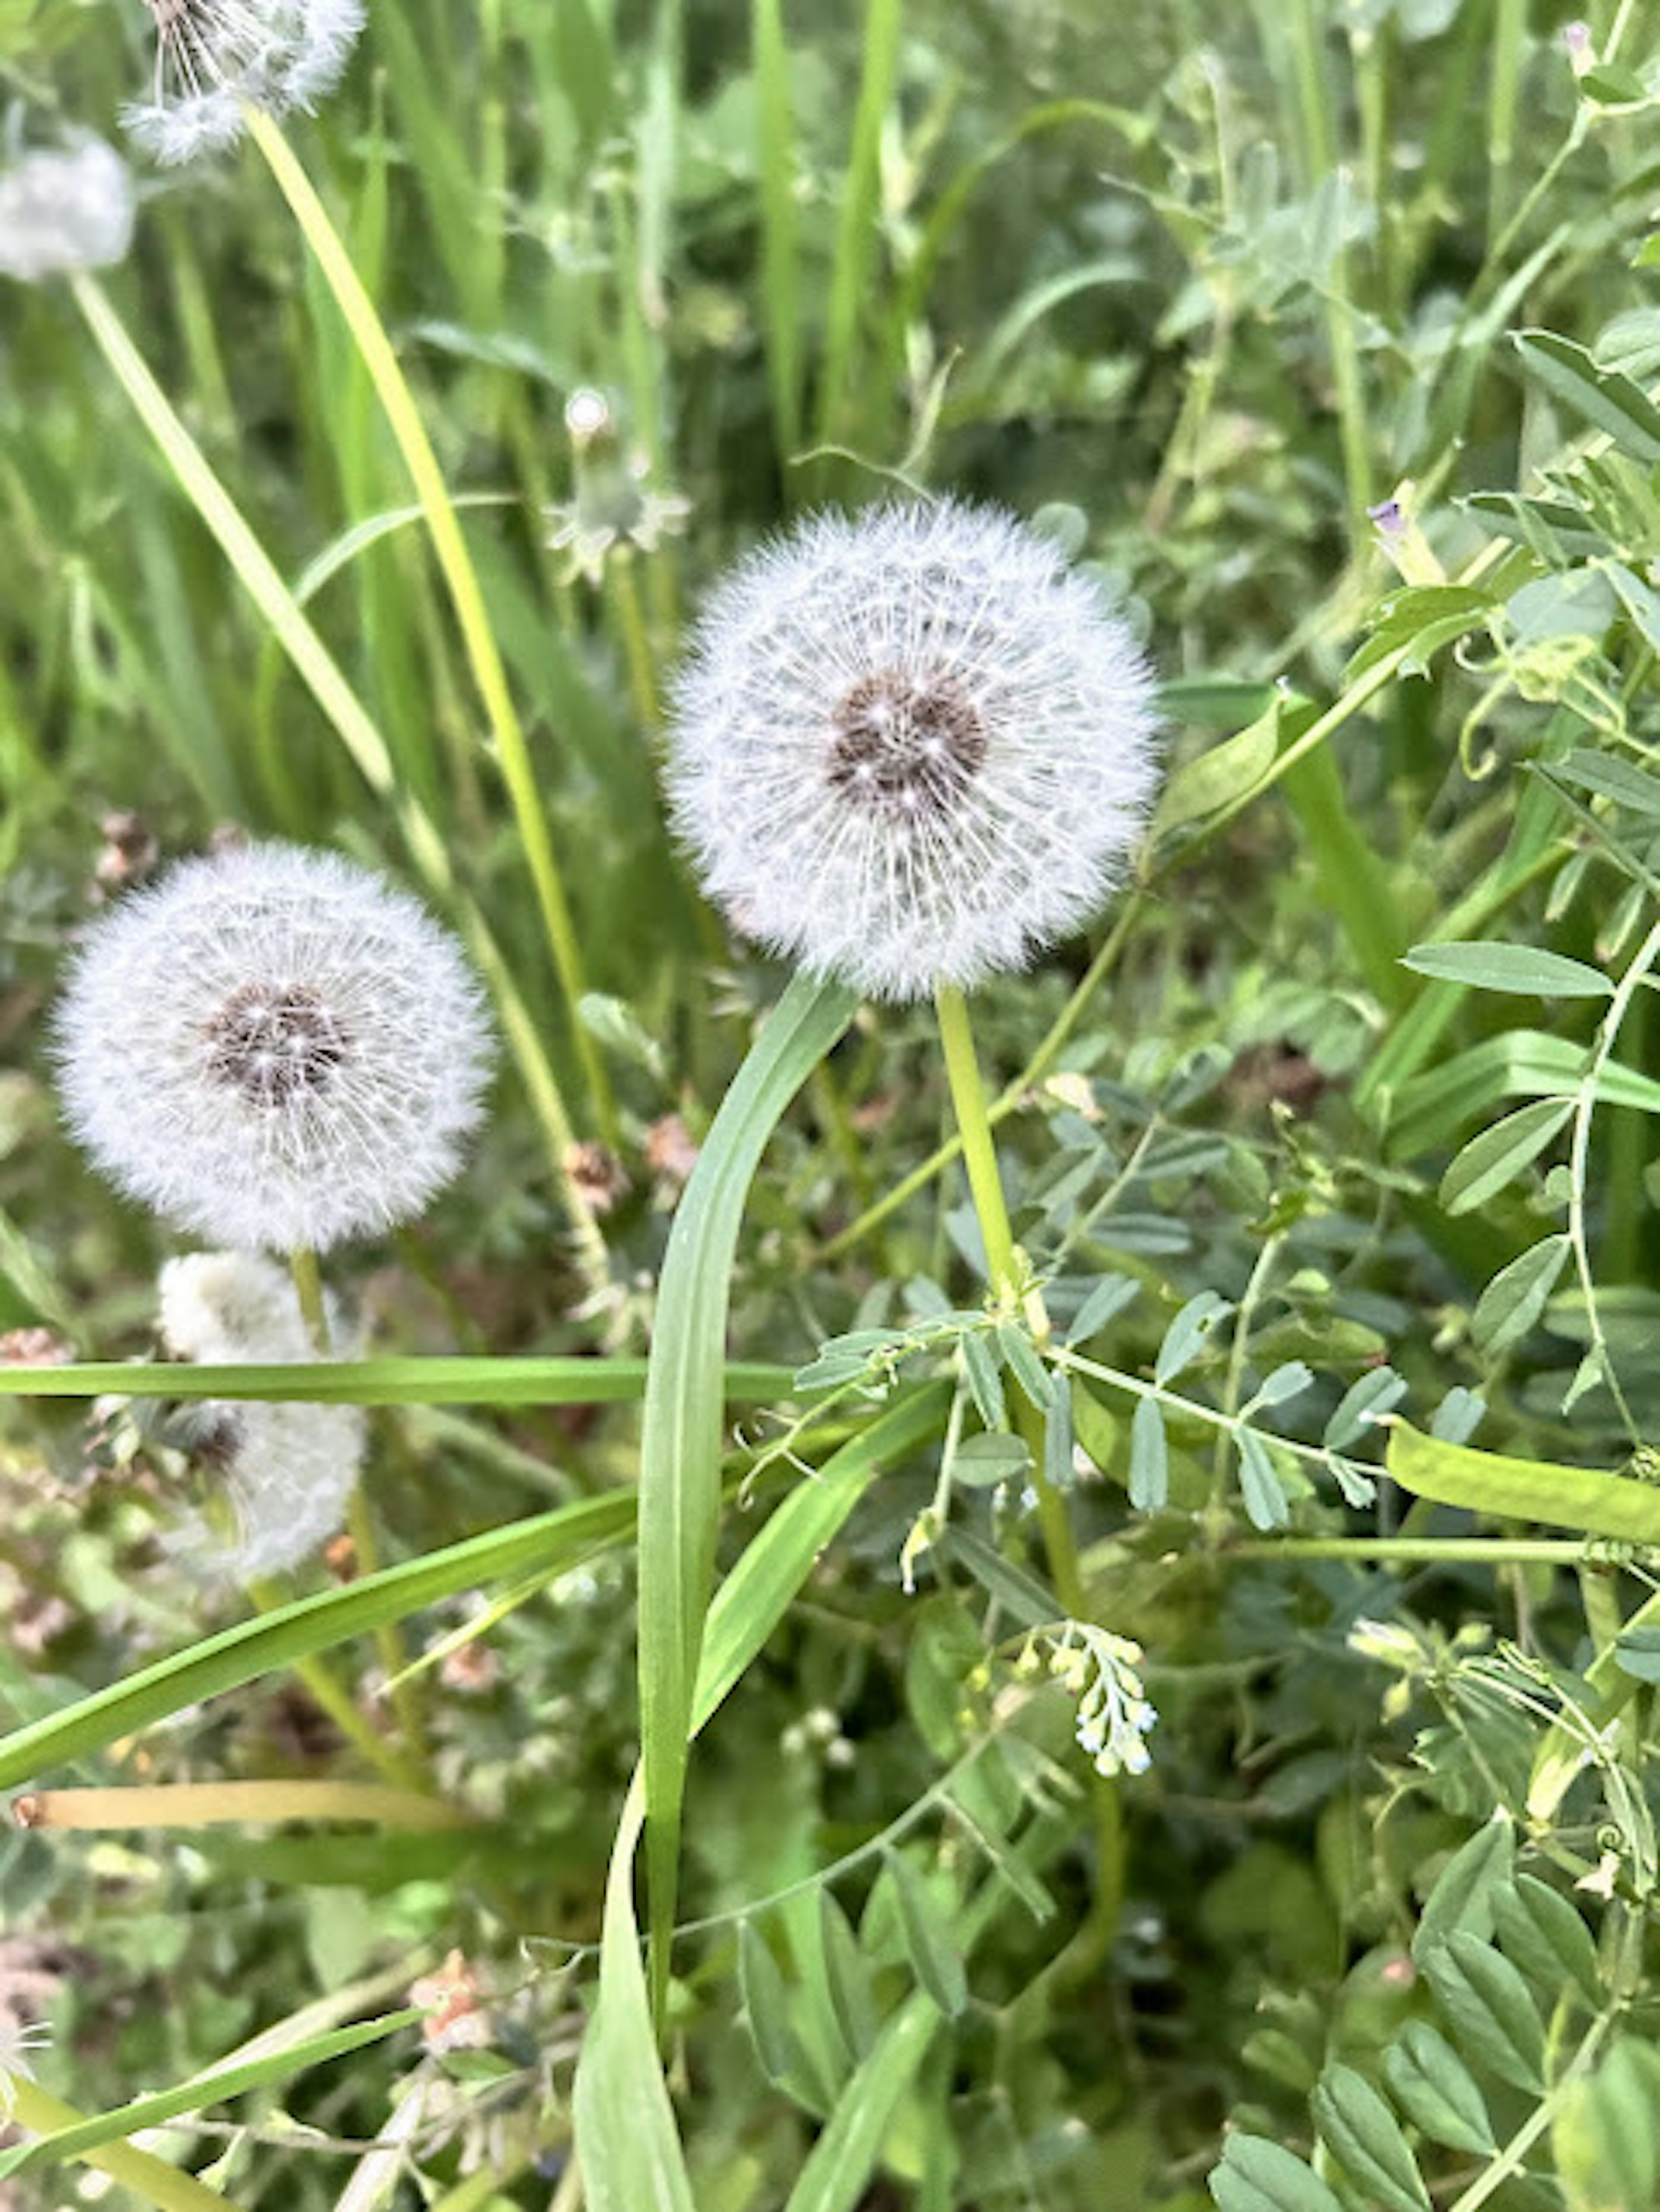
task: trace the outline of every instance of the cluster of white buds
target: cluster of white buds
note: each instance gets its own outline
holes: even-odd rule
[[[1140,1645],[1091,1623],[1070,1620],[1054,1645],[1048,1667],[1078,1701],[1076,1739],[1102,1775],[1142,1774],[1152,1765],[1146,1737],[1157,1723],[1158,1713],[1147,1698],[1138,1670],[1145,1656]]]
[[[0,274],[28,283],[113,264],[125,258],[131,244],[136,216],[131,175],[116,151],[100,138],[85,137],[69,145],[21,152],[0,173]]]
[[[171,1548],[246,1584],[297,1565],[339,1531],[363,1455],[366,1423],[361,1409],[352,1405],[205,1401],[205,1440],[198,1454],[223,1487],[235,1528],[228,1552],[208,1516],[173,1539]],[[159,1281],[159,1329],[165,1349],[174,1357],[198,1364],[289,1364],[315,1357],[293,1281],[277,1263],[252,1253],[208,1252],[178,1257],[165,1265]]]
[[[363,0],[145,0],[155,26],[157,46],[154,88],[149,96],[126,107],[123,119],[137,142],[163,164],[177,165],[230,145],[242,134],[249,106],[278,116],[311,107],[337,82],[365,23]]]

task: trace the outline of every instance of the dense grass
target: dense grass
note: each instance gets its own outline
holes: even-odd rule
[[[1660,2185],[1653,1966],[1657,1257],[1657,479],[1651,9],[1598,4],[1584,38],[1535,0],[1108,11],[1088,0],[847,9],[380,0],[340,94],[213,167],[149,177],[132,258],[103,276],[4,290],[0,378],[0,1329],[47,1332],[67,1368],[0,1367],[0,1784],[33,1800],[0,1850],[0,2075],[24,2021],[49,2027],[17,2111],[46,2147],[0,2152],[0,2204],[79,2203],[82,2156],[115,2160],[125,2202],[295,2212],[698,2205],[705,2212],[1198,2212],[1646,2207]],[[337,848],[420,891],[467,943],[503,1042],[489,1122],[467,1174],[417,1226],[328,1262],[372,1339],[326,1389],[376,1408],[355,1545],[254,1601],[181,1565],[165,1540],[203,1480],[192,1398],[290,1388],[271,1372],[112,1373],[154,1352],[155,1274],[178,1240],[94,1181],[55,1121],[49,1001],[120,849],[171,859],[234,830]],[[1037,522],[1119,594],[1161,674],[1171,773],[1134,882],[1091,936],[954,1009],[857,1007],[760,959],[704,904],[665,829],[656,757],[684,625],[731,558],[792,514],[913,489],[992,499]],[[0,70],[33,134],[113,120],[150,65],[137,0],[0,10]],[[1132,1638],[1159,1718],[1147,1775],[1104,1779],[1075,1741],[1076,1694]],[[453,1950],[450,2041],[406,2007]],[[604,396],[611,433],[569,425],[581,390]]]

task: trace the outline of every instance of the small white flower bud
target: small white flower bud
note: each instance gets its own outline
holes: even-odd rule
[[[678,689],[667,779],[674,820],[710,892],[745,931],[773,950],[873,994],[903,1000],[1014,967],[1094,915],[1138,838],[1157,782],[1152,674],[1125,624],[1050,541],[1000,512],[946,501],[814,517],[740,563],[709,604]]]
[[[477,1121],[491,1054],[481,995],[456,944],[412,898],[331,854],[267,844],[184,863],[152,887],[127,894],[94,929],[58,1007],[56,1042],[66,1118],[96,1164],[127,1192],[188,1230],[241,1249],[321,1251],[350,1237],[379,1232],[420,1212],[459,1167],[463,1141]]]

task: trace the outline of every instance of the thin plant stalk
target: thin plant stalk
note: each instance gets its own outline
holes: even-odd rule
[[[275,122],[256,108],[249,108],[246,123],[324,275],[371,378],[419,498],[485,711],[535,890],[553,962],[566,998],[575,1048],[601,1133],[610,1144],[617,1141],[617,1109],[602,1059],[580,1012],[587,986],[576,933],[540,801],[527,742],[514,702],[480,586],[435,454],[386,330],[319,197]]]

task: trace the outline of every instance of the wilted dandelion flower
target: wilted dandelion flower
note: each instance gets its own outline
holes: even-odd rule
[[[1156,783],[1152,673],[1124,623],[1049,540],[1000,512],[946,501],[814,517],[741,562],[709,605],[678,689],[668,779],[673,816],[712,895],[745,933],[810,968],[883,998],[909,999],[1015,966],[1094,914],[1137,839]]]
[[[127,894],[94,929],[73,972],[58,1012],[56,1044],[67,1120],[97,1165],[126,1191],[188,1230],[243,1249],[319,1251],[416,1215],[459,1168],[463,1141],[477,1121],[491,1051],[480,994],[456,944],[412,898],[332,854],[272,843],[182,863],[154,886]]]
[[[134,226],[135,204],[131,173],[115,150],[101,139],[88,137],[72,146],[25,152],[0,173],[0,273],[30,283],[52,276],[106,266],[120,261],[129,250]]]
[[[163,164],[177,164],[228,146],[240,135],[250,105],[275,116],[309,108],[336,85],[364,25],[362,0],[144,0],[155,21],[157,43],[154,88],[149,99],[129,104],[122,118],[141,145]]]
[[[366,1436],[364,1415],[355,1405],[207,1401],[201,1407],[204,1438],[197,1454],[224,1490],[235,1531],[228,1549],[206,1517],[173,1538],[169,1547],[246,1583],[298,1565],[339,1530],[362,1463]],[[159,1332],[169,1353],[198,1364],[305,1362],[315,1357],[291,1278],[272,1261],[251,1253],[214,1252],[187,1255],[167,1262],[160,1277]]]

